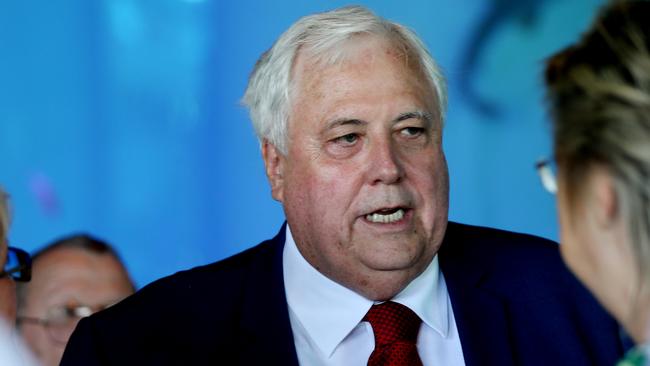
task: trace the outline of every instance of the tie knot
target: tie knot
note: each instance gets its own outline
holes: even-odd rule
[[[421,318],[406,306],[390,301],[388,301],[381,304],[373,305],[366,315],[363,320],[369,321],[373,329],[375,339],[376,347],[380,347],[392,343],[401,341],[413,344],[417,343],[417,337],[421,322]]]

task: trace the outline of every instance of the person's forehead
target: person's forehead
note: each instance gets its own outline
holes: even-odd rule
[[[292,79],[298,76],[297,73],[316,72],[320,69],[347,63],[351,61],[357,62],[365,60],[370,61],[379,54],[386,57],[391,57],[402,61],[415,72],[421,72],[420,61],[411,48],[397,40],[386,36],[361,34],[352,36],[327,49],[318,49],[307,47],[301,47],[298,51],[294,60],[292,71],[293,72]]]
[[[71,296],[82,297],[107,290],[114,291],[113,284],[117,288],[128,288],[129,282],[123,267],[112,255],[89,252],[78,248],[61,248],[45,254],[34,262],[32,282],[28,285],[30,289],[28,298],[38,301],[47,300],[48,303],[56,303]],[[77,301],[84,301],[80,297]]]
[[[111,267],[114,265],[120,267],[117,259],[109,253],[98,253],[84,248],[70,247],[61,247],[52,250],[43,254],[33,261],[33,266],[36,276],[41,271],[49,271],[61,268],[77,270],[91,270],[98,266],[103,267],[107,266]]]
[[[406,57],[392,49],[384,42],[359,44],[359,48],[339,63],[327,65],[314,59],[307,54],[297,61],[292,100],[293,114],[308,107],[311,113],[318,111],[324,114],[345,114],[346,107],[358,111],[364,103],[372,109],[376,108],[367,104],[375,99],[379,101],[388,92],[393,92],[396,99],[400,97],[412,105],[403,105],[410,110],[395,111],[397,114],[419,110],[431,116],[437,116],[436,93],[421,72],[410,65]]]
[[[393,70],[399,73],[402,79],[408,79],[416,81],[419,87],[424,87],[422,91],[435,96],[436,92],[429,80],[418,58],[402,45],[393,40],[372,35],[368,36],[357,36],[348,40],[337,49],[332,51],[340,54],[334,58],[326,54],[316,54],[309,50],[302,50],[297,54],[292,71],[292,91],[293,99],[312,88],[318,88],[322,86],[323,81],[328,81],[334,84],[344,84],[351,75],[351,69],[355,68],[361,73],[372,69],[373,63],[389,63],[393,66]]]
[[[99,278],[115,274],[122,274],[124,270],[122,266],[115,257],[107,253],[97,253],[79,248],[58,248],[36,259],[33,263],[33,277],[34,281],[54,283],[57,282],[63,282],[74,281],[78,278],[84,279],[89,278]]]

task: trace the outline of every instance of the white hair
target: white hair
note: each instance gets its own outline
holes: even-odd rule
[[[444,119],[447,102],[446,82],[439,67],[433,59],[424,44],[413,31],[401,25],[379,17],[366,8],[359,6],[349,6],[327,12],[315,14],[301,18],[279,37],[272,48],[263,53],[255,65],[243,98],[243,104],[248,107],[255,131],[260,142],[267,140],[286,155],[288,148],[288,141],[287,127],[291,105],[292,69],[299,52],[304,50],[326,65],[335,64],[343,59],[346,49],[343,45],[355,36],[362,35],[376,36],[387,40],[399,47],[409,56],[414,56],[437,98],[440,122]]]
[[[10,219],[9,213],[9,209],[8,196],[0,186],[0,246],[5,245],[7,239]]]

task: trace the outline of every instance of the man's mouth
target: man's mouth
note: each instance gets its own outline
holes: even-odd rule
[[[397,222],[404,218],[406,208],[397,207],[396,208],[386,209],[379,210],[369,214],[365,215],[365,219],[370,222],[375,223],[382,223],[386,224],[393,223]]]

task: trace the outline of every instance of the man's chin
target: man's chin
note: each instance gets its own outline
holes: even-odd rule
[[[392,271],[407,270],[415,266],[418,266],[419,262],[426,261],[425,255],[426,249],[425,245],[419,241],[413,240],[412,237],[403,237],[388,237],[370,238],[364,241],[362,245],[356,245],[358,258],[369,268],[381,271]]]
[[[418,272],[421,267],[426,267],[427,263],[423,263],[427,260],[422,255],[422,251],[413,251],[415,255],[410,254],[408,251],[404,251],[402,247],[402,251],[396,250],[389,250],[379,249],[361,258],[361,262],[368,270],[381,274],[390,275],[390,273],[395,273],[398,277],[400,272]]]
[[[373,301],[384,301],[392,299],[406,287],[420,273],[415,267],[411,267],[398,269],[380,269],[372,270],[372,274],[367,277],[366,280],[356,284],[352,290]]]

